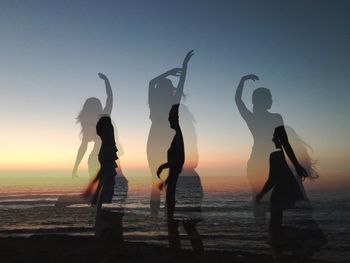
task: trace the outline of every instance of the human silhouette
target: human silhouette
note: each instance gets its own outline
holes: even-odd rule
[[[167,213],[168,233],[169,243],[171,248],[179,247],[179,243],[177,229],[177,223],[174,219],[175,203],[176,186],[179,175],[181,173],[182,169],[185,159],[185,154],[183,137],[179,123],[178,116],[179,104],[175,104],[171,109],[169,113],[169,118],[170,127],[175,130],[175,134],[172,141],[167,153],[167,162],[159,166],[157,173],[159,179],[163,169],[169,169],[168,175],[165,181],[158,186],[160,190],[166,185],[166,203]]]
[[[198,153],[197,136],[195,126],[195,119],[187,106],[182,103],[179,108],[179,114],[180,116],[179,121],[184,140],[185,150],[185,160],[181,174],[179,176],[176,187],[176,205],[174,214],[174,218],[177,226],[182,222],[183,227],[189,238],[191,245],[197,256],[202,256],[204,251],[202,239],[197,229],[197,224],[203,220],[202,217],[201,209],[203,197],[203,190],[200,177],[196,170],[199,158]],[[178,240],[178,244],[180,245],[180,237],[178,229],[174,228],[174,238]]]
[[[170,169],[166,180],[157,185],[161,191],[166,186],[166,204],[167,212],[168,238],[169,244],[171,249],[176,250],[180,249],[181,246],[178,228],[179,221],[174,218],[176,198],[177,183],[185,161],[185,150],[183,137],[179,121],[179,104],[173,105],[169,113],[169,118],[170,127],[176,132],[167,153],[167,162],[160,165],[157,171],[157,175],[158,179],[164,169]],[[191,244],[195,252],[199,254],[203,254],[203,246],[201,238],[196,228],[196,224],[199,222],[198,218],[188,218],[182,221],[183,225],[186,232],[190,238]],[[188,178],[194,179],[194,182],[192,190],[199,190],[199,196],[194,197],[202,200],[202,188],[198,174],[193,169],[189,168],[186,172],[190,174],[187,174]]]
[[[275,129],[272,140],[276,147],[276,151],[273,151],[270,155],[269,166],[269,176],[261,191],[256,196],[256,202],[258,203],[265,194],[272,190],[272,193],[270,199],[270,220],[269,229],[271,246],[274,258],[276,262],[283,262],[282,255],[283,245],[287,243],[296,243],[291,241],[284,232],[282,227],[283,217],[283,212],[286,210],[295,208],[295,203],[302,200],[307,201],[308,199],[303,189],[298,182],[292,171],[288,165],[284,153],[284,142],[289,140],[284,126],[280,126]],[[320,238],[324,235],[319,230],[318,234]],[[308,225],[311,221],[315,222],[311,219],[308,219]],[[300,246],[297,253],[300,255]],[[316,234],[315,230],[312,234]],[[302,240],[296,241],[300,243]]]
[[[190,59],[194,55],[193,50],[186,55],[181,68],[175,68],[168,71],[151,80],[149,86],[148,100],[150,111],[151,126],[148,137],[147,146],[147,157],[150,170],[152,177],[152,186],[150,202],[151,214],[157,215],[160,207],[160,192],[158,188],[157,170],[160,164],[164,163],[166,160],[165,156],[170,143],[174,134],[174,133],[170,128],[168,122],[168,115],[172,106],[180,103],[183,93],[187,70],[187,66]],[[179,76],[179,81],[177,87],[174,87],[170,79],[166,78],[170,76]]]
[[[282,240],[282,227],[283,211],[294,207],[295,202],[302,199],[302,194],[292,172],[285,159],[283,151],[282,142],[286,140],[287,135],[283,126],[279,126],[275,130],[272,141],[273,141],[277,150],[270,154],[269,176],[261,191],[256,196],[256,203],[260,202],[261,198],[272,189],[273,189],[270,199],[270,212],[271,210],[270,221],[271,245],[274,250],[274,255],[278,255],[281,254],[281,250],[279,246]]]
[[[110,209],[101,207],[106,203],[111,203],[114,195],[117,171],[117,165],[116,161],[118,160],[116,142],[115,143],[114,129],[110,116],[102,116],[97,123],[96,128],[96,132],[101,140],[101,146],[99,151],[98,158],[100,164],[100,168],[97,174],[88,187],[85,193],[85,196],[90,197],[90,202],[92,205],[96,205],[95,234],[101,253],[101,257],[104,261],[109,262],[114,260],[116,251],[120,251],[123,244],[123,219],[124,213],[123,209],[114,211]]]
[[[98,155],[101,147],[101,139],[96,132],[96,126],[98,121],[101,116],[110,116],[113,105],[113,93],[109,79],[103,73],[98,73],[99,78],[105,82],[105,86],[107,97],[104,109],[102,104],[98,98],[91,97],[86,100],[77,118],[77,122],[81,124],[81,143],[79,147],[72,173],[73,178],[78,176],[77,174],[80,163],[86,152],[89,143],[93,143],[93,148],[88,158],[88,171],[90,182],[88,189],[82,195],[76,196],[64,195],[59,197],[56,206],[65,206],[77,203],[85,203],[86,201],[90,202],[90,195],[95,190],[90,188],[97,185],[93,182],[96,178],[97,173],[100,169],[100,164],[98,159]],[[121,166],[119,158],[117,161],[117,169],[118,177],[116,180],[115,190],[117,190],[117,196],[118,202],[125,202],[127,197],[128,189],[128,181],[124,175]],[[115,129],[115,135],[119,156],[123,154],[123,150],[117,135],[118,133],[117,129]]]
[[[117,152],[117,148],[115,143],[114,130],[111,120],[109,116],[102,116],[99,120],[96,126],[96,130],[98,135],[101,139],[101,147],[98,155],[98,159],[100,164],[100,168],[96,176],[89,185],[86,195],[92,194],[91,200],[91,204],[96,205],[98,210],[101,208],[103,203],[110,203],[113,197],[116,173],[117,166],[116,161],[118,159]]]
[[[272,105],[272,96],[270,90],[263,88],[258,88],[253,91],[252,100],[253,107],[252,111],[248,109],[242,100],[243,87],[246,81],[251,80],[255,81],[259,80],[258,76],[251,74],[242,77],[236,90],[235,98],[236,104],[241,115],[245,121],[253,137],[253,145],[250,157],[247,164],[247,177],[252,191],[253,199],[260,190],[268,175],[269,154],[274,150],[274,144],[270,141],[276,127],[283,126],[283,120],[281,115],[277,113],[272,113],[269,111]],[[286,136],[283,145],[286,153],[293,164],[299,176],[303,177],[307,176],[307,173],[297,160]],[[265,219],[265,212],[269,209],[265,206],[260,204],[255,204],[254,211],[255,218],[257,222],[264,223]]]
[[[110,116],[112,111],[113,103],[113,95],[111,86],[109,81],[107,77],[102,73],[98,73],[99,78],[101,78],[105,83],[106,92],[107,96],[105,107],[103,108],[100,100],[94,97],[91,97],[86,100],[77,118],[77,122],[81,124],[81,134],[82,136],[81,143],[78,150],[74,166],[72,172],[72,177],[77,177],[77,173],[79,165],[87,150],[88,145],[91,141],[94,146],[89,156],[88,161],[88,171],[90,178],[94,178],[96,175],[100,167],[98,160],[98,154],[100,149],[101,143],[101,139],[96,133],[96,126],[97,122],[101,115],[106,115]]]

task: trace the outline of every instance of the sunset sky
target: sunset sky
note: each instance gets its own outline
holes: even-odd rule
[[[109,77],[114,95],[114,104],[112,116],[124,152],[121,159],[124,169],[147,168],[146,145],[150,124],[148,102],[148,84],[151,79],[172,68],[181,66],[183,58],[189,50],[194,49],[195,54],[190,61],[184,91],[187,95],[184,102],[195,117],[199,152],[199,169],[234,175],[243,175],[253,142],[249,129],[239,114],[234,99],[235,90],[242,75],[253,73],[260,77],[259,81],[247,83],[242,98],[251,109],[251,94],[254,89],[262,86],[270,89],[273,97],[272,111],[282,114],[285,123],[293,127],[296,131],[313,149],[313,156],[317,161],[320,174],[349,173],[350,153],[350,109],[349,105],[350,93],[350,1],[248,1],[19,1],[1,0],[0,5],[0,113],[0,171],[31,171],[36,170],[71,171],[80,142],[80,127],[75,120],[86,98],[98,97],[104,105],[106,98],[104,83],[96,74],[101,71]],[[86,169],[86,157],[82,163],[81,170]]]

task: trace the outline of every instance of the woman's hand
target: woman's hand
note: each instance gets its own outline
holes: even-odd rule
[[[108,78],[106,77],[107,76],[102,73],[98,73],[99,78],[100,78],[105,81],[108,81]]]
[[[182,69],[180,68],[174,68],[172,69],[167,72],[169,74],[167,75],[177,76],[181,76],[182,72]]]
[[[194,54],[194,51],[192,50],[188,52],[185,57],[183,63],[183,67],[186,67],[190,59]]]
[[[160,174],[162,173],[163,169],[167,168],[166,167],[166,164],[161,164],[163,165],[160,165],[157,171],[157,176],[160,180]]]
[[[157,176],[160,180],[160,175],[163,169],[162,166],[160,166],[157,171]]]
[[[241,81],[251,80],[255,81],[260,79],[259,78],[258,76],[253,74],[248,74],[250,75],[246,75],[241,78]]]
[[[296,168],[297,175],[303,180],[304,179],[309,176],[308,175],[308,174],[304,167],[300,165],[298,165],[294,168]]]

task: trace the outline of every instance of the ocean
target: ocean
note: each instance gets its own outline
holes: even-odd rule
[[[180,176],[177,187],[176,207],[175,218],[179,220],[197,219],[197,229],[202,238],[205,249],[245,251],[263,254],[271,254],[269,242],[268,227],[269,213],[258,222],[254,216],[254,206],[251,200],[251,196],[245,177],[206,177]],[[45,179],[41,176],[30,178],[0,178],[0,237],[13,236],[28,236],[34,234],[49,234],[94,235],[95,209],[78,198],[87,184],[87,178],[70,179],[66,177],[52,176]],[[347,187],[333,187],[329,189],[318,187],[316,183],[305,186],[310,202],[284,213],[284,224],[289,237],[294,243],[303,242],[312,248],[312,257],[337,262],[350,262],[350,194]],[[118,177],[116,191],[112,204],[106,205],[109,209],[123,213],[123,232],[125,240],[132,241],[138,241],[167,246],[167,229],[165,217],[164,193],[161,197],[161,206],[158,216],[151,216],[149,205],[151,179],[145,176],[122,178]],[[180,223],[179,229],[183,247],[190,248],[190,243]],[[328,241],[319,241],[322,236]]]

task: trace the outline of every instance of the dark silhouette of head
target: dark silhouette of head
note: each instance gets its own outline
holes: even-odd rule
[[[170,110],[169,115],[168,121],[169,119],[170,127],[175,130],[176,130],[180,127],[179,124],[179,114],[178,116],[179,108],[179,104],[174,104]]]
[[[288,141],[288,137],[286,132],[284,126],[280,126],[275,128],[272,140],[277,148],[282,148],[282,145],[285,145]]]
[[[272,104],[272,97],[271,93],[269,89],[260,87],[260,88],[255,89],[252,95],[253,110],[264,111],[265,111],[271,108]]]
[[[103,143],[105,141],[110,141],[114,143],[114,129],[111,120],[112,119],[108,116],[102,116],[97,123],[96,128],[96,132],[100,137]]]

